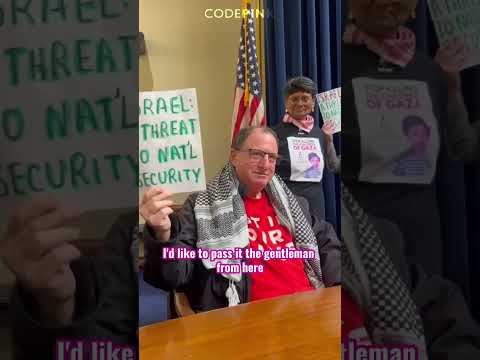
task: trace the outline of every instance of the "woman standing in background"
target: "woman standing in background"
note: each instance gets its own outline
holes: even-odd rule
[[[342,58],[342,144],[345,154],[342,169],[342,179],[362,207],[372,215],[390,220],[400,228],[406,243],[406,254],[410,261],[421,264],[429,274],[442,274],[443,247],[435,184],[437,159],[441,149],[446,149],[454,159],[466,161],[473,160],[478,153],[478,141],[473,127],[469,124],[461,90],[459,71],[465,60],[465,50],[458,44],[440,48],[434,60],[416,50],[416,35],[404,25],[410,19],[415,17],[417,0],[392,1],[378,0],[351,0],[350,4],[351,18],[343,37]]]
[[[340,161],[337,157],[333,142],[333,137],[326,126],[322,129],[314,127],[314,119],[311,115],[315,109],[315,96],[317,92],[316,84],[310,78],[301,76],[289,79],[284,89],[286,109],[282,122],[273,127],[279,139],[279,154],[281,158],[277,165],[277,172],[293,193],[305,197],[308,201],[312,212],[318,219],[325,220],[325,199],[322,185],[323,171],[326,164],[328,170],[336,172],[340,171]]]

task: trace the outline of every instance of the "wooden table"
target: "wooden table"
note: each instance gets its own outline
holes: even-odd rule
[[[341,321],[340,317],[341,297],[340,287],[334,287],[249,303],[230,308],[220,309],[142,327],[139,332],[140,346],[140,359],[145,360],[168,359],[206,359],[210,360],[251,359],[280,359],[299,360],[303,359],[340,360],[340,341]]]

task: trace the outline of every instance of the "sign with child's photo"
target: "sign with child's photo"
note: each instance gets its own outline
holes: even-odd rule
[[[475,65],[480,64],[480,1],[463,1],[437,0],[428,0],[429,8],[440,46],[445,46],[449,44],[456,46],[460,45],[464,47],[465,62],[461,68],[464,69]]]
[[[174,193],[200,191],[205,189],[205,177],[199,117],[196,93],[195,88],[169,91],[147,92],[140,93],[139,100],[139,187],[141,192],[152,186],[160,186]]]
[[[316,95],[317,100],[319,107],[323,120],[323,130],[328,133],[331,134],[337,133],[341,131],[341,89],[340,87]]]
[[[434,176],[439,148],[439,137],[436,119],[433,110],[427,84],[423,82],[406,80],[380,80],[365,78],[355,78],[353,84],[358,120],[360,129],[362,162],[359,177],[360,181],[376,183],[400,183],[427,184],[431,182]]]
[[[319,141],[317,138],[309,138],[287,137],[290,159],[291,171],[290,181],[306,182],[320,182],[323,176],[324,160]]]

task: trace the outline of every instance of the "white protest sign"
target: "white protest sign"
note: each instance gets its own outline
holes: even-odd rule
[[[430,184],[434,176],[440,144],[440,138],[437,120],[434,113],[432,101],[428,84],[424,82],[411,80],[388,80],[360,77],[352,80],[355,99],[355,105],[358,116],[358,124],[360,128],[361,150],[361,168],[358,179],[363,182],[376,183]]]
[[[26,2],[21,7],[10,1],[1,5],[0,60],[0,91],[2,98],[0,109],[0,202],[2,219],[20,202],[31,196],[43,196],[47,193],[52,193],[63,202],[74,204],[84,210],[110,209],[118,207],[137,206],[136,196],[117,196],[121,194],[138,194],[138,151],[136,142],[138,127],[137,98],[138,92],[134,87],[138,82],[138,55],[136,50],[138,14],[138,1],[98,1],[81,2],[72,1],[58,2],[53,7],[42,1]]]
[[[457,42],[462,42],[465,48],[467,60],[462,69],[480,64],[480,1],[476,0],[428,0],[430,12],[438,38],[440,45],[445,45],[452,41]]]
[[[205,189],[205,176],[198,107],[195,88],[179,90],[156,92],[141,92],[139,98],[139,111],[140,115],[139,130],[139,187],[141,192],[152,186],[160,186],[174,193],[198,191]]]
[[[2,1],[0,8],[0,237],[13,210],[21,203],[32,197],[54,196],[61,202],[86,211],[138,205],[138,146],[136,142],[138,127],[137,101],[138,91],[134,88],[138,81],[138,55],[136,49],[138,29],[138,0],[101,0],[83,1],[68,0],[64,1]],[[13,284],[13,277],[0,263],[0,287]],[[0,290],[0,299],[5,295]]]
[[[329,129],[328,132],[332,134],[336,133],[341,131],[341,89],[340,87],[316,95],[318,104],[321,112],[324,123],[324,127]]]
[[[323,156],[319,140],[316,138],[308,138],[288,137],[287,139],[290,158],[291,172],[290,181],[305,182],[321,182],[323,176],[324,162]]]

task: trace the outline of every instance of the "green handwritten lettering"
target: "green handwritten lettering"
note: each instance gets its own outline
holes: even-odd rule
[[[54,170],[54,168],[50,162],[46,162],[45,165],[46,176],[48,185],[53,189],[58,189],[64,187],[67,173],[67,166],[68,166],[66,161],[61,159],[60,161],[59,159],[59,165],[57,173],[58,177],[59,178],[55,179]]]
[[[64,0],[57,0],[57,7],[51,9],[49,8],[50,2],[51,1],[45,0],[43,1],[42,2],[42,22],[48,24],[50,21],[50,17],[51,15],[56,13],[59,15],[60,19],[64,21],[67,19],[66,12],[66,7],[64,3]]]
[[[95,21],[95,19],[91,17],[87,17],[87,12],[94,10],[96,10],[96,6],[97,6],[96,2],[91,0],[86,1],[82,0],[77,0],[76,5],[77,17],[80,23],[91,23]]]
[[[51,63],[52,79],[57,80],[61,79],[60,75],[60,71],[62,71],[65,77],[71,76],[71,72],[66,63],[67,61],[67,51],[66,47],[63,43],[59,41],[52,42],[51,53]]]
[[[80,39],[82,40],[77,40],[75,43],[75,68],[78,74],[84,75],[90,73],[94,70],[92,69],[87,67],[88,65],[87,63],[90,58],[90,56],[86,55],[85,52],[85,46],[89,46],[90,45],[92,41],[90,40],[84,39]]]
[[[170,107],[172,114],[177,114],[181,112],[181,105],[180,101],[181,98],[177,96],[170,98]]]
[[[160,97],[160,98],[157,99],[156,106],[157,110],[156,111],[157,114],[160,114],[161,111],[165,113],[169,112],[168,111],[167,105],[166,100]]]
[[[107,41],[103,39],[99,39],[101,40],[97,43],[96,56],[96,67],[98,73],[104,73],[107,65],[109,68],[108,72],[117,72],[118,70],[111,47]]]
[[[2,127],[3,133],[8,140],[14,142],[19,140],[23,136],[24,132],[24,121],[23,114],[21,110],[17,108],[18,109],[7,109],[3,111],[2,116]]]
[[[9,66],[9,84],[12,86],[17,86],[20,80],[20,67],[19,69],[21,55],[28,54],[28,49],[21,47],[13,47],[15,48],[10,48],[4,51],[4,55],[6,55],[8,59],[7,59]]]
[[[98,130],[98,125],[95,116],[95,114],[89,102],[85,99],[79,99],[76,103],[76,129],[78,133],[82,134],[89,128],[93,129]]]
[[[31,0],[22,1],[20,0],[12,0],[12,23],[15,25],[19,24],[19,14],[24,14],[23,18],[27,20],[25,21],[30,24],[34,24],[34,20],[33,16],[29,13],[29,8],[31,4]],[[22,3],[23,1],[23,6],[18,3]]]
[[[86,158],[84,154],[80,152],[77,152],[72,155],[70,159],[71,177],[71,181],[73,189],[78,189],[80,185],[78,178],[85,184],[91,184],[85,174]]]

